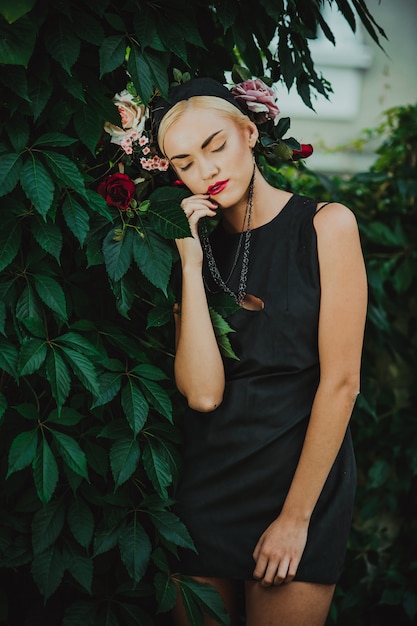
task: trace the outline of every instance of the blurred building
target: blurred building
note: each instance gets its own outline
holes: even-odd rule
[[[315,171],[344,173],[367,170],[375,158],[372,142],[362,152],[352,148],[345,148],[353,141],[359,138],[365,129],[374,128],[383,120],[382,112],[394,106],[417,103],[417,38],[415,33],[417,26],[417,0],[368,0],[367,5],[371,13],[387,35],[388,40],[380,39],[385,52],[379,49],[358,20],[357,32],[353,33],[344,18],[333,5],[324,9],[324,17],[335,35],[336,47],[321,34],[311,44],[311,52],[317,70],[331,83],[333,90],[329,101],[320,96],[313,100],[314,113],[304,104],[294,88],[288,95],[284,87],[279,86],[279,104],[282,115],[291,117],[291,134],[304,143],[313,143],[315,151],[308,161],[308,166]]]

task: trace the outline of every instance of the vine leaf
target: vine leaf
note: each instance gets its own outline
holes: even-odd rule
[[[122,484],[128,480],[136,470],[140,456],[140,451],[138,442],[134,439],[124,437],[115,441],[110,450],[110,464],[115,484],[115,490]]]
[[[38,429],[34,429],[30,431],[25,431],[18,434],[13,441],[10,447],[8,459],[8,471],[6,476],[6,480],[12,473],[23,469],[31,464],[35,455],[38,443]]]
[[[58,480],[58,467],[53,454],[45,437],[43,436],[38,447],[32,466],[36,490],[40,501],[47,504],[50,500],[55,490]]]
[[[119,537],[119,546],[121,558],[130,576],[135,583],[139,582],[145,574],[151,553],[151,543],[148,536],[143,527],[139,522],[135,513],[134,518],[121,530]]]

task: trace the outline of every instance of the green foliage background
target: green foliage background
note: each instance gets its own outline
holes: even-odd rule
[[[186,528],[169,510],[171,491],[180,471],[179,434],[175,423],[184,406],[172,384],[172,298],[168,286],[175,251],[172,238],[186,234],[178,190],[169,187],[161,194],[149,180],[149,210],[137,216],[133,228],[127,228],[121,241],[114,241],[115,230],[121,227],[119,212],[108,207],[95,189],[112,166],[101,146],[103,121],[120,122],[111,97],[125,87],[127,69],[139,94],[147,102],[155,85],[165,94],[174,68],[222,79],[239,57],[254,75],[263,75],[265,61],[272,77],[289,87],[294,81],[303,100],[310,103],[310,88],[327,94],[330,85],[316,73],[307,49],[319,23],[330,40],[334,37],[319,13],[321,2],[262,0],[257,7],[237,0],[206,2],[93,1],[1,0],[0,9],[1,138],[0,143],[0,483],[0,622],[12,625],[151,625],[169,623],[168,613],[176,598],[175,577],[194,623],[202,625],[202,609],[226,624],[225,612],[210,588],[170,575],[166,556],[180,546],[194,547]],[[415,110],[391,113],[392,141],[383,147],[377,169],[363,179],[323,181],[302,169],[264,172],[281,184],[315,195],[344,201],[356,210],[363,234],[371,287],[371,306],[365,351],[363,394],[353,421],[361,479],[351,547],[343,580],[332,608],[331,623],[382,624],[386,615],[397,624],[410,624],[417,611],[413,518],[409,503],[415,502],[415,430],[411,410],[414,392],[409,371],[416,340],[415,309],[415,162],[416,146]],[[337,0],[337,5],[353,29],[352,5],[375,40],[382,34],[362,0]],[[277,58],[267,48],[277,27],[279,36]],[[213,318],[223,341],[228,329],[217,315]]]

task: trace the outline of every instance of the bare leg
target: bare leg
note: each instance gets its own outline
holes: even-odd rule
[[[236,626],[237,615],[236,600],[236,582],[226,579],[212,578],[192,577],[199,582],[211,584],[218,592],[222,598],[230,618],[230,626]],[[177,603],[172,612],[175,626],[189,626],[189,622],[188,622],[181,598],[180,593],[178,593],[178,598]],[[218,622],[206,616],[205,617],[204,626],[218,626]]]
[[[278,586],[264,587],[259,582],[249,581],[245,583],[246,591],[246,600],[247,626],[296,626],[324,626],[333,596],[335,585],[328,585],[298,582],[293,582]]]

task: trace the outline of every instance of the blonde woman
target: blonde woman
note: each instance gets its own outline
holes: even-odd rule
[[[367,297],[365,270],[356,221],[351,211],[341,204],[320,202],[272,187],[261,174],[252,155],[260,131],[226,87],[208,78],[195,79],[171,90],[169,103],[158,106],[160,148],[191,194],[181,202],[193,236],[177,240],[181,264],[181,291],[175,311],[177,338],[175,365],[175,381],[189,406],[184,422],[184,474],[178,491],[176,510],[193,537],[198,553],[181,550],[177,571],[213,585],[222,596],[234,626],[236,622],[236,587],[239,582],[245,587],[247,626],[323,626],[343,562],[350,527],[356,480],[354,454],[348,424],[359,388],[360,364]],[[216,291],[228,294],[241,306],[228,320],[235,332],[230,337],[238,360],[222,358],[210,318],[206,295]],[[209,237],[202,224],[218,214],[221,220]],[[176,624],[188,624],[180,602],[175,611]]]

